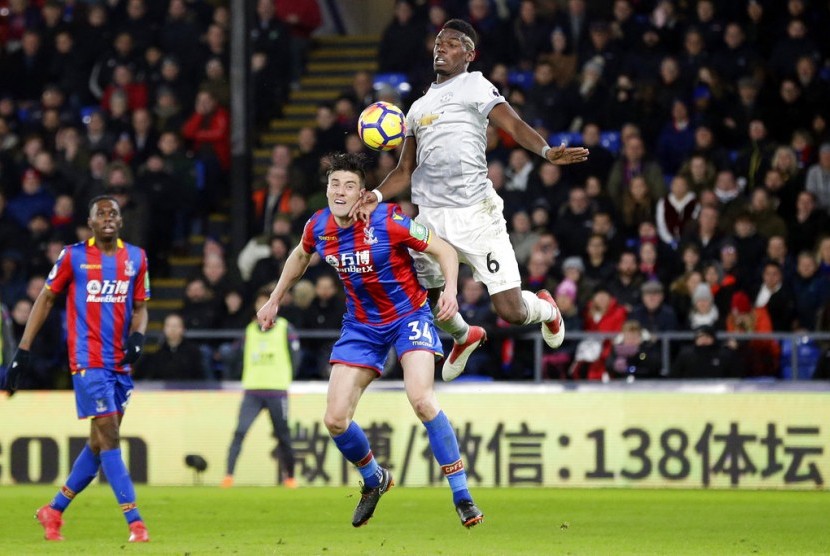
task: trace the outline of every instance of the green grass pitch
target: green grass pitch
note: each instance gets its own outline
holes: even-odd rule
[[[0,554],[263,554],[318,555],[414,554],[419,555],[672,554],[830,554],[830,496],[827,492],[628,490],[574,490],[537,488],[475,489],[476,502],[486,514],[484,524],[466,531],[456,517],[447,488],[393,488],[381,501],[372,521],[357,530],[350,523],[358,489],[316,487],[287,490],[282,488],[138,487],[139,504],[152,539],[148,545],[128,545],[128,531],[108,486],[93,485],[80,495],[65,514],[64,543],[42,541],[42,530],[33,518],[34,510],[52,497],[55,487],[8,486],[0,488]]]

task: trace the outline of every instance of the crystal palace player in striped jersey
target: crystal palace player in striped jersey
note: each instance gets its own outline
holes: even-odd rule
[[[148,317],[146,302],[150,296],[147,260],[144,250],[124,242],[117,237],[123,224],[118,203],[112,196],[98,196],[91,201],[88,222],[94,236],[90,240],[68,246],[62,251],[33,307],[7,380],[7,390],[14,392],[20,374],[26,371],[29,363],[28,349],[60,293],[67,292],[67,318],[69,359],[79,418],[91,419],[90,440],[75,461],[67,481],[51,502],[38,510],[35,516],[44,528],[46,540],[61,540],[62,514],[74,497],[94,479],[102,468],[118,500],[130,529],[129,542],[145,542],[150,540],[136,505],[135,490],[119,449],[119,427],[133,388],[130,376],[131,365],[141,354]]]
[[[430,254],[436,258],[446,279],[446,287],[437,304],[437,318],[451,318],[458,310],[456,298],[458,262],[454,249],[427,228],[403,215],[397,205],[381,204],[366,223],[348,216],[364,189],[365,174],[361,155],[335,154],[329,171],[327,189],[328,208],[316,212],[306,225],[301,243],[291,253],[270,299],[258,312],[258,321],[265,330],[273,325],[282,297],[303,275],[315,251],[338,272],[346,290],[347,306],[340,337],[332,349],[328,399],[324,421],[338,448],[348,460],[357,466],[365,482],[352,522],[357,528],[370,519],[380,498],[394,483],[390,472],[377,464],[362,428],[352,418],[362,393],[374,379],[380,376],[390,348],[394,346],[403,367],[406,392],[413,409],[426,428],[431,448],[449,483],[458,515],[466,528],[478,524],[484,517],[472,501],[454,430],[438,404],[433,388],[436,356],[442,356],[442,349],[427,300],[427,292],[418,283],[409,249]]]

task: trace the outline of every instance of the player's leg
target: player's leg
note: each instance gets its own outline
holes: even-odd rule
[[[272,423],[275,437],[278,443],[276,449],[277,454],[282,467],[285,473],[284,486],[292,488],[296,487],[296,481],[294,477],[295,465],[295,457],[292,445],[289,425],[288,424],[288,395],[264,398]]]
[[[99,397],[96,403],[103,406],[91,423],[91,443],[94,450],[98,449],[102,467],[113,492],[122,510],[124,517],[130,528],[129,542],[148,542],[149,538],[145,525],[137,508],[135,488],[126,465],[123,459],[120,447],[120,426],[133,389],[133,384],[130,375],[99,369],[85,371],[86,376],[100,385]]]
[[[457,508],[475,507],[474,515],[462,517],[462,522],[467,528],[480,522],[483,516],[474,505],[467,486],[467,480],[455,432],[446,416],[439,406],[434,391],[434,363],[436,353],[440,353],[441,348],[436,335],[432,349],[428,349],[418,343],[434,334],[428,330],[433,330],[428,315],[422,314],[420,320],[416,321],[414,328],[409,322],[405,323],[406,329],[412,330],[416,329],[423,330],[420,338],[415,339],[403,329],[396,342],[396,349],[402,354],[401,360],[407,397],[415,413],[425,426],[433,454],[447,479],[453,495],[453,501]]]
[[[481,210],[470,216],[465,228],[459,234],[459,239],[453,244],[462,260],[472,268],[474,278],[486,285],[497,314],[506,321],[514,325],[542,324],[542,333],[547,344],[553,348],[559,347],[564,339],[564,325],[555,302],[549,292],[542,290],[536,294],[521,290],[521,278],[517,261],[506,227],[506,223],[503,217],[503,201],[496,195],[482,202]]]
[[[251,394],[246,392],[240,405],[238,417],[238,421],[228,453],[226,467],[226,475],[221,485],[226,488],[233,486],[233,478],[236,463],[241,451],[243,440],[263,406],[263,401]]]

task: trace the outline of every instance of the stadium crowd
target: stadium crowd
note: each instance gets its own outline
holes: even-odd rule
[[[299,130],[296,147],[275,145],[266,174],[252,186],[252,240],[233,260],[219,241],[206,241],[201,271],[186,282],[182,315],[167,318],[159,357],[145,356],[137,375],[152,378],[237,378],[240,367],[236,342],[191,345],[182,330],[243,329],[250,320],[255,292],[275,279],[311,212],[323,206],[327,152],[365,150],[354,130],[359,111],[375,100],[390,100],[405,109],[433,81],[432,47],[436,31],[452,16],[469,20],[479,34],[478,55],[470,70],[482,72],[521,115],[554,144],[564,141],[591,149],[588,163],[560,169],[517,147],[495,128],[488,129],[489,176],[505,203],[505,216],[527,289],[550,288],[563,312],[567,330],[617,334],[607,341],[571,341],[543,358],[547,378],[602,380],[629,377],[659,377],[663,355],[652,335],[664,331],[695,331],[693,345],[673,347],[670,377],[780,377],[790,349],[804,349],[815,378],[830,378],[830,349],[814,341],[798,347],[771,340],[723,340],[720,332],[830,331],[830,34],[830,5],[809,0],[715,2],[711,0],[400,0],[380,41],[378,75],[359,71],[335,102],[318,105],[314,126]],[[202,0],[75,2],[10,0],[0,23],[0,297],[11,313],[10,331],[19,335],[35,296],[63,244],[85,238],[85,201],[103,190],[120,196],[127,225],[123,237],[148,249],[153,277],[164,275],[167,256],[201,229],[207,213],[223,209],[228,163],[227,3]],[[300,75],[311,32],[320,22],[316,1],[256,2],[253,66],[257,121],[277,115]],[[484,289],[466,274],[459,285],[461,310],[468,321],[485,327],[491,339],[468,363],[468,374],[499,380],[529,378],[533,354],[493,312]],[[338,330],[344,308],[342,294],[327,265],[316,263],[280,312],[297,328]],[[55,384],[60,344],[61,324],[58,318],[39,336],[44,388]],[[300,378],[325,378],[328,340],[304,339]],[[396,165],[396,153],[371,153],[370,186],[378,183]],[[412,89],[397,87],[389,75],[401,75]],[[417,210],[403,198],[405,212]]]

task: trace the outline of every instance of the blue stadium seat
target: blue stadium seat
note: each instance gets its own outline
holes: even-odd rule
[[[798,342],[797,346],[798,360],[797,379],[802,380],[807,380],[811,379],[817,366],[821,351],[816,342],[810,339],[804,338]],[[793,379],[792,358],[792,341],[788,340],[781,340],[781,379],[789,380]]]
[[[576,145],[582,145],[582,138],[580,133],[576,132],[561,132],[551,134],[548,139],[548,144],[553,147],[556,147],[563,144],[567,146]]]
[[[376,91],[381,89],[385,84],[395,89],[402,97],[408,96],[412,88],[405,73],[379,73],[374,76],[373,86]]]
[[[621,140],[619,131],[609,131],[600,133],[600,144],[611,152],[616,156],[619,152],[621,148]]]
[[[516,86],[521,88],[526,91],[533,85],[533,71],[518,71],[514,70],[508,72],[508,84],[512,86]]]

